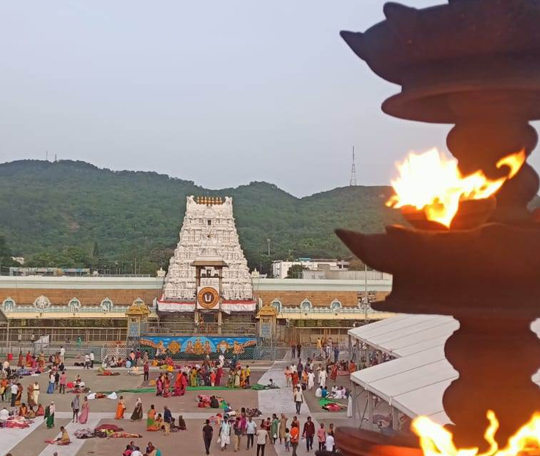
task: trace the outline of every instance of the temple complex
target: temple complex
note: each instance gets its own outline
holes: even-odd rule
[[[386,317],[391,314],[373,311],[369,302],[384,299],[391,289],[392,276],[377,271],[355,272],[354,278],[340,279],[316,278],[298,279],[261,277],[255,272],[250,274],[235,225],[232,198],[204,197],[188,197],[178,244],[170,261],[168,272],[158,271],[156,277],[89,276],[83,277],[49,276],[0,276],[0,309],[6,316],[9,324],[0,327],[0,340],[28,341],[34,336],[50,335],[53,342],[81,340],[98,344],[127,341],[142,337],[149,341],[159,337],[194,337],[193,346],[204,336],[233,338],[239,335],[249,337],[249,344],[262,335],[261,314],[274,314],[272,335],[275,343],[287,343],[291,341],[314,342],[321,336],[331,337],[335,340],[346,339],[349,328]],[[134,318],[143,305],[148,308],[144,324]],[[210,346],[222,339],[210,340]],[[187,348],[190,340],[182,341]]]

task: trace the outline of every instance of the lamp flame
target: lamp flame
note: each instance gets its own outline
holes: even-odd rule
[[[456,159],[449,159],[435,148],[421,154],[411,153],[402,163],[398,163],[399,177],[391,182],[396,194],[387,202],[387,206],[398,208],[406,206],[412,206],[418,210],[424,210],[427,220],[437,222],[449,228],[452,221],[458,211],[460,201],[467,200],[475,200],[487,198],[497,192],[507,180],[513,178],[519,171],[525,162],[526,158],[525,150],[505,156],[496,163],[497,168],[508,167],[509,171],[507,176],[493,180],[488,179],[482,170],[466,176],[461,175]]]
[[[499,427],[499,423],[494,412],[490,410],[487,414],[489,425],[484,435],[485,440],[489,443],[489,448],[485,453],[479,453],[479,448],[460,449],[456,448],[453,442],[453,438],[452,433],[441,426],[431,421],[428,417],[422,416],[415,419],[412,424],[412,431],[419,436],[421,449],[423,450],[424,456],[519,456],[538,454],[540,450],[540,414],[536,414],[509,439],[505,448],[500,449],[494,437]]]

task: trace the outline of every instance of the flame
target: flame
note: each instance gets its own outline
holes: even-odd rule
[[[415,419],[412,424],[412,430],[419,436],[421,448],[425,456],[519,456],[527,454],[538,454],[540,446],[540,414],[536,414],[509,439],[506,448],[500,449],[494,437],[499,427],[499,423],[494,412],[490,410],[487,414],[489,425],[484,435],[485,440],[489,443],[489,449],[483,453],[479,453],[479,448],[460,449],[456,448],[453,442],[453,434],[441,426],[431,421],[428,417],[422,416]]]
[[[424,210],[427,220],[434,221],[449,227],[459,208],[460,201],[482,199],[487,198],[497,192],[507,180],[513,178],[522,167],[526,159],[525,150],[505,156],[496,163],[497,168],[508,167],[509,171],[507,176],[494,180],[489,180],[481,170],[467,176],[461,175],[456,159],[450,159],[434,148],[422,154],[411,153],[403,162],[397,164],[400,176],[391,182],[396,194],[387,202],[387,206],[398,208],[405,206],[412,206],[419,210]]]

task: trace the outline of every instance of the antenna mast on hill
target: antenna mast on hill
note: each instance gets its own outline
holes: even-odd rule
[[[353,145],[352,152],[352,165],[350,179],[350,186],[357,186],[356,168],[355,163],[355,150]]]

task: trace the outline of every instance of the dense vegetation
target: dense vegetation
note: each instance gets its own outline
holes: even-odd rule
[[[55,162],[24,160],[0,165],[0,230],[14,255],[27,257],[31,266],[95,267],[112,272],[153,272],[160,266],[166,267],[177,240],[185,209],[185,198],[189,195],[207,195],[232,196],[240,239],[250,265],[267,271],[271,260],[298,257],[345,257],[349,254],[332,232],[337,226],[371,232],[380,231],[385,224],[400,221],[400,216],[383,205],[391,193],[390,187],[344,187],[298,199],[269,183],[255,182],[236,188],[211,191],[197,186],[192,182],[150,172],[110,171],[83,162],[65,161]],[[267,239],[271,239],[269,257]]]

